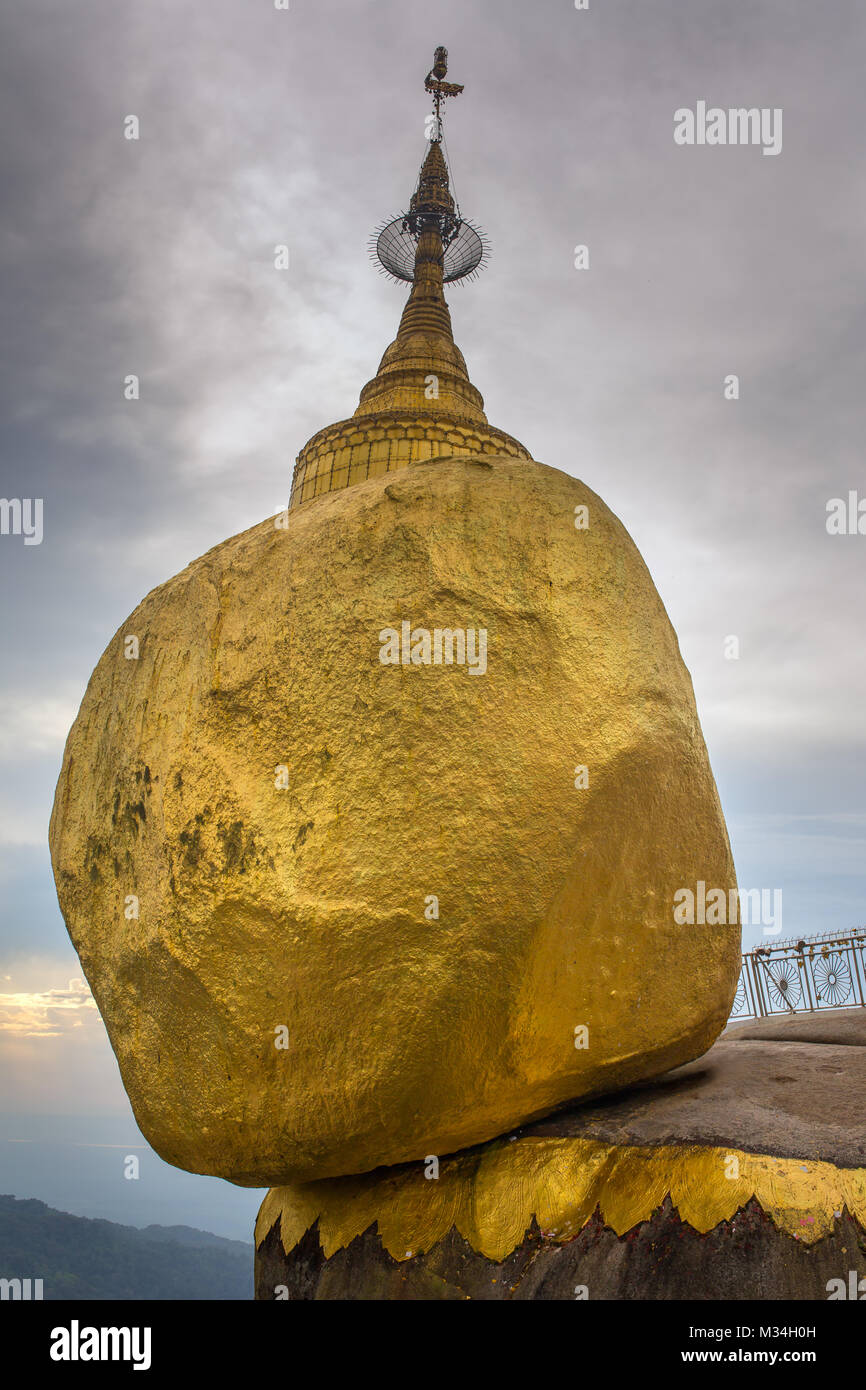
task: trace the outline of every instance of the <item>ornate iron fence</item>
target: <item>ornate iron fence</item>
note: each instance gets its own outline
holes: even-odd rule
[[[796,939],[792,938],[743,953],[740,976],[730,1020],[736,1020],[866,1005],[866,927],[845,933],[828,933]]]

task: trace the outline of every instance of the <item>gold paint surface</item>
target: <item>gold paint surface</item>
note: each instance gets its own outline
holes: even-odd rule
[[[291,513],[283,530],[270,519],[214,548],[147,596],[115,636],[95,669],[67,744],[49,833],[60,905],[105,1022],[139,1126],[166,1162],[255,1186],[357,1173],[480,1144],[579,1096],[609,1092],[698,1057],[726,1024],[739,970],[739,926],[677,925],[673,897],[681,886],[735,886],[733,861],[688,677],[671,624],[634,542],[602,501],[577,479],[529,460],[477,455],[419,464],[326,495]],[[466,666],[382,665],[379,632],[408,620],[413,627],[486,630],[487,673],[472,676]],[[128,633],[140,639],[138,660],[123,657]],[[575,506],[589,507],[589,529],[575,529]],[[589,767],[589,787],[575,788],[575,765]],[[481,1199],[463,1221],[489,1222]],[[424,916],[429,894],[439,898],[438,918]],[[275,1048],[276,1028],[287,1028],[288,1050]],[[574,1047],[578,1027],[588,1028],[588,1048]],[[288,768],[288,788],[276,787],[277,767]]]
[[[652,1216],[668,1195],[682,1220],[704,1235],[755,1199],[778,1229],[810,1245],[832,1231],[836,1214],[846,1210],[866,1226],[866,1169],[841,1169],[827,1162],[766,1156],[735,1149],[694,1146],[626,1147],[580,1138],[525,1138],[491,1144],[479,1153],[441,1160],[439,1179],[426,1179],[423,1164],[390,1172],[276,1188],[266,1195],[257,1219],[255,1237],[258,1247],[280,1218],[282,1244],[287,1255],[318,1219],[320,1242],[327,1259],[376,1223],[383,1246],[398,1262],[431,1250],[454,1226],[476,1252],[500,1263],[522,1242],[534,1216],[545,1238],[561,1244],[576,1236],[598,1207],[605,1225],[620,1236]],[[728,1178],[732,1158],[738,1162],[738,1177]]]

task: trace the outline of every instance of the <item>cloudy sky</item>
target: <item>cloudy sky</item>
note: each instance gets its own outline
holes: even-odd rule
[[[127,1114],[116,1070],[57,911],[45,839],[63,742],[90,673],[110,637],[144,594],[209,547],[272,513],[287,498],[294,455],[317,428],[350,415],[397,323],[404,296],[366,261],[370,228],[406,204],[424,151],[424,79],[436,43],[449,46],[451,77],[467,89],[448,109],[448,145],[460,207],[488,231],[494,256],[480,281],[449,293],[456,336],[493,424],[520,438],[539,460],[582,478],[612,506],[641,548],[680,638],[726,813],[741,884],[784,890],[784,935],[863,925],[866,743],[865,536],[827,534],[827,499],[866,492],[864,278],[866,13],[860,0],[591,0],[588,12],[565,0],[289,0],[216,0],[118,5],[112,0],[4,0],[0,48],[3,199],[2,496],[44,499],[43,544],[1,535],[3,673],[0,688],[0,1110]],[[673,112],[697,105],[783,109],[783,148],[774,158],[751,146],[677,146]],[[124,377],[139,375],[141,399],[124,400]],[[277,243],[290,246],[289,271],[273,268]],[[589,246],[590,269],[574,269],[575,245]],[[740,399],[725,400],[725,376],[739,376]],[[124,139],[126,116],[138,116],[140,139]],[[738,638],[739,659],[725,658],[728,637]]]

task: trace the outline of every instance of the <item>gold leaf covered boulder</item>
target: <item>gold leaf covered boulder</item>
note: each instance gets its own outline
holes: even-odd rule
[[[149,595],[115,637],[95,670],[67,746],[50,833],[60,905],[105,1021],[140,1128],[166,1161],[254,1186],[351,1173],[473,1145],[579,1096],[613,1089],[695,1058],[713,1043],[729,1012],[739,964],[739,928],[677,924],[674,894],[701,881],[727,890],[735,881],[725,827],[677,640],[637,548],[603,502],[576,479],[531,461],[491,455],[453,457],[372,478],[228,540]],[[475,668],[454,639],[451,664],[424,663],[424,631],[476,633]],[[389,628],[400,638],[397,664],[387,661]],[[125,658],[128,636],[139,638],[139,658]],[[403,664],[404,621],[412,641]]]

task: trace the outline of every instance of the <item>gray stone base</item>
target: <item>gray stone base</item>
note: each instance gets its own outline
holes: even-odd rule
[[[477,1253],[454,1229],[428,1254],[398,1262],[384,1250],[374,1227],[326,1260],[314,1227],[287,1258],[275,1227],[259,1248],[256,1261],[256,1298],[300,1300],[573,1300],[579,1296],[594,1300],[828,1300],[828,1281],[843,1278],[847,1289],[851,1269],[866,1280],[866,1232],[846,1213],[831,1235],[810,1247],[779,1231],[755,1202],[704,1236],[682,1223],[668,1200],[652,1217],[621,1238],[603,1225],[597,1214],[570,1243],[545,1242],[534,1222],[523,1242],[500,1264]]]

